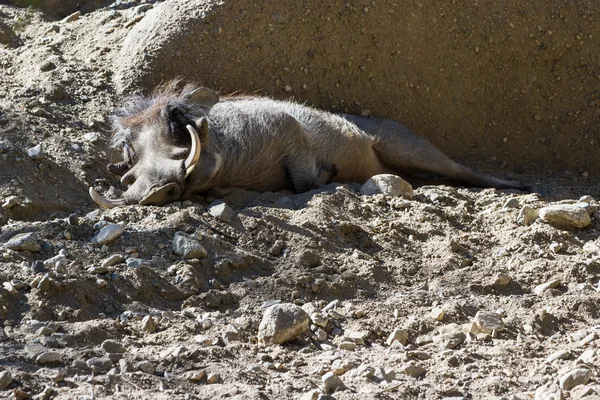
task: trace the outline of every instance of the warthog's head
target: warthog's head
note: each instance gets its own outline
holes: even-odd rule
[[[113,117],[113,134],[112,145],[122,149],[123,161],[116,164],[108,164],[108,171],[121,177],[121,183],[127,187],[121,199],[113,200],[105,198],[90,187],[90,195],[97,204],[105,208],[128,204],[160,205],[179,200],[187,184],[186,180],[199,162],[202,144],[206,142],[208,135],[208,113],[211,107],[220,100],[218,95],[209,89],[186,85],[181,92],[175,90],[178,82],[174,81],[159,87],[150,98],[135,96],[128,99],[125,104]]]

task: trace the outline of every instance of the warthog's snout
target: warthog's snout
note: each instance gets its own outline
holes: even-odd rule
[[[181,195],[181,189],[179,185],[175,183],[170,183],[163,186],[150,189],[148,192],[139,202],[140,205],[152,205],[161,206],[165,204],[179,200]]]

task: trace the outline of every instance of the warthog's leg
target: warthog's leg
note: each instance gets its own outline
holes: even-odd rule
[[[438,175],[465,184],[480,187],[491,187],[501,189],[512,188],[522,190],[528,190],[527,186],[517,182],[503,179],[476,172],[453,161],[427,141],[417,135],[401,124],[392,120],[360,117],[356,116],[347,116],[346,118],[354,123],[360,128],[376,137],[373,146],[381,161],[389,168],[403,175],[419,172]]]

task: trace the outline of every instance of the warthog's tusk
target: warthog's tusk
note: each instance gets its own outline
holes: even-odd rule
[[[190,134],[192,142],[189,157],[185,160],[184,164],[186,171],[185,177],[187,177],[194,169],[200,158],[201,149],[201,145],[198,133],[196,131],[191,125],[185,125]]]
[[[109,209],[126,204],[124,199],[112,200],[108,199],[101,195],[92,187],[89,188],[89,193],[91,197],[100,207],[104,208]]]

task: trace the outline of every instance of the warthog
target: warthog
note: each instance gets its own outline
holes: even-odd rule
[[[122,177],[121,182],[127,189],[119,200],[106,199],[90,187],[90,195],[101,206],[107,208],[126,204],[161,205],[178,200],[192,194],[235,187],[261,191],[275,191],[287,189],[303,192],[330,182],[364,182],[375,174],[390,173],[399,175],[407,179],[425,173],[442,176],[463,184],[482,187],[525,189],[523,184],[475,172],[451,160],[432,145],[401,124],[391,120],[350,115],[337,115],[292,102],[245,96],[220,98],[213,90],[188,84],[180,92],[176,88],[178,83],[174,81],[158,87],[150,97],[131,97],[113,118],[114,134],[112,144],[122,147],[124,160],[117,164],[108,164],[109,171]]]

